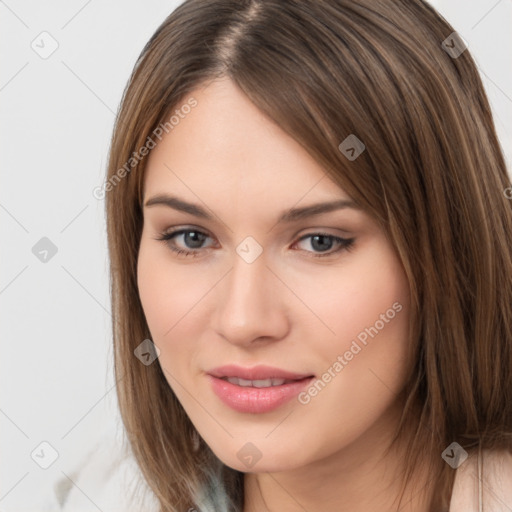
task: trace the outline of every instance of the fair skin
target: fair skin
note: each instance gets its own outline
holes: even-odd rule
[[[279,511],[397,511],[396,497],[400,482],[396,476],[406,455],[395,450],[386,459],[382,456],[399,419],[400,405],[396,397],[404,385],[408,363],[409,290],[402,265],[384,233],[363,210],[348,207],[285,223],[276,221],[285,210],[349,198],[299,144],[263,115],[231,81],[224,79],[211,82],[190,94],[199,104],[151,150],[144,180],[144,203],[158,195],[172,195],[206,209],[213,219],[207,219],[160,204],[145,207],[137,276],[141,301],[153,340],[160,351],[159,362],[170,385],[201,437],[225,464],[245,473],[245,512]],[[331,379],[315,396],[312,390],[309,401],[294,399],[272,411],[256,414],[234,411],[214,395],[206,373],[214,367],[231,363],[247,367],[264,364],[321,378],[331,367]],[[391,307],[393,318],[379,324],[378,333],[350,359],[340,372],[333,369],[333,364],[348,351],[359,334],[377,322]],[[418,480],[406,493],[401,511],[428,512]],[[263,252],[250,264],[235,251],[248,235],[256,240]],[[256,446],[262,458],[250,469],[236,454],[248,441]],[[332,238],[313,239],[317,233],[355,240],[348,251]],[[180,229],[191,230],[166,241],[157,240],[163,233]],[[196,252],[196,258],[175,254],[170,247]],[[392,305],[402,306],[395,315]]]

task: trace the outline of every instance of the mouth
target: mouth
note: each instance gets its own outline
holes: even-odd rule
[[[232,384],[242,387],[246,387],[265,388],[279,386],[296,382],[301,379],[294,380],[294,379],[275,378],[258,380],[249,380],[237,377],[222,377],[221,379],[226,381]]]
[[[257,388],[259,382],[264,382],[269,380],[278,382],[279,380],[290,381],[294,381],[314,376],[312,374],[304,373],[298,373],[286,370],[280,368],[263,365],[259,365],[249,368],[230,364],[218,367],[209,371],[208,374],[218,378],[237,378],[243,382],[239,385],[248,386],[243,381],[250,381],[256,384]],[[266,386],[273,385],[267,383]],[[276,384],[281,385],[282,383]]]
[[[288,402],[312,382],[315,376],[311,374],[298,374],[275,368],[260,366],[249,369],[235,366],[225,366],[209,372],[208,376],[213,391],[223,403],[238,412],[255,414],[273,411]]]

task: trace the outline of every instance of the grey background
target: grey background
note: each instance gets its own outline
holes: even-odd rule
[[[8,0],[0,3],[1,68],[0,73],[2,184],[0,191],[1,234],[3,243],[0,282],[1,322],[0,421],[1,435],[0,512],[42,510],[45,495],[56,480],[69,472],[94,441],[118,426],[113,373],[105,225],[102,201],[94,198],[91,191],[102,183],[113,121],[124,87],[141,48],[164,19],[180,2],[152,0],[146,2],[83,0],[45,2]],[[512,36],[512,0],[439,0],[433,3],[466,41],[477,62],[492,105],[496,124],[509,165],[512,160]],[[34,450],[41,455],[41,441],[51,443],[59,457],[48,469],[42,469],[30,455]],[[49,252],[45,263],[33,248],[45,236],[57,249],[56,255]],[[59,45],[50,57],[43,59],[30,45],[39,45],[39,51],[51,49],[52,39],[39,35],[46,30]],[[47,448],[41,460],[52,455]]]

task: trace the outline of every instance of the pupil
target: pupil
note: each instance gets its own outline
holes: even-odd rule
[[[204,236],[200,233],[192,231],[190,231],[185,233],[185,244],[191,248],[200,248],[201,245],[204,240]],[[189,235],[193,235],[192,237]],[[191,243],[188,242],[191,241]]]
[[[331,248],[332,244],[332,240],[328,237],[324,235],[314,235],[312,239],[312,245],[315,250],[323,251],[328,250]],[[318,239],[319,240],[326,240],[329,242],[326,244],[321,244],[323,243],[317,244]]]

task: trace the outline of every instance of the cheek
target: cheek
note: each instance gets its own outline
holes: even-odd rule
[[[175,307],[176,298],[174,294],[165,292],[169,289],[171,279],[164,271],[163,267],[156,258],[155,251],[147,247],[147,244],[142,243],[139,254],[137,274],[138,289],[141,302],[147,322],[153,338],[159,339],[172,325],[172,311],[175,311]]]
[[[403,387],[409,363],[409,289],[405,274],[399,261],[387,246],[379,245],[349,266],[335,279],[330,282],[331,292],[324,295],[323,301],[318,301],[316,306],[323,309],[324,319],[337,334],[320,339],[315,349],[324,362],[324,369],[315,386],[308,389],[303,397],[303,402],[310,411],[312,417],[326,416],[328,436],[334,444],[341,442],[336,425],[343,424],[347,439],[355,438],[381,416]]]
[[[297,274],[291,277],[291,282],[296,283],[297,296],[304,297],[309,310],[303,309],[304,320],[311,316],[311,324],[316,324],[315,349],[325,363],[350,349],[354,340],[359,340],[362,347],[371,340],[389,338],[388,345],[406,346],[407,342],[407,332],[409,293],[407,280],[402,266],[389,245],[379,238],[362,250],[347,257],[344,263],[327,274],[322,268],[314,274]]]
[[[179,324],[181,318],[186,315],[200,299],[203,292],[199,289],[197,280],[191,281],[187,271],[169,263],[169,255],[160,247],[149,241],[143,239],[140,248],[137,269],[137,278],[139,294],[149,328],[156,342],[162,342],[165,338],[170,337]]]
[[[171,377],[176,377],[179,383],[187,381],[193,373],[199,347],[197,340],[201,340],[201,330],[205,329],[204,313],[203,309],[208,292],[216,281],[215,276],[208,275],[194,265],[178,265],[172,262],[166,248],[161,247],[150,240],[142,238],[137,265],[137,280],[140,299],[153,342],[160,350],[159,362],[169,383],[179,397],[181,391],[175,388],[175,382]]]

